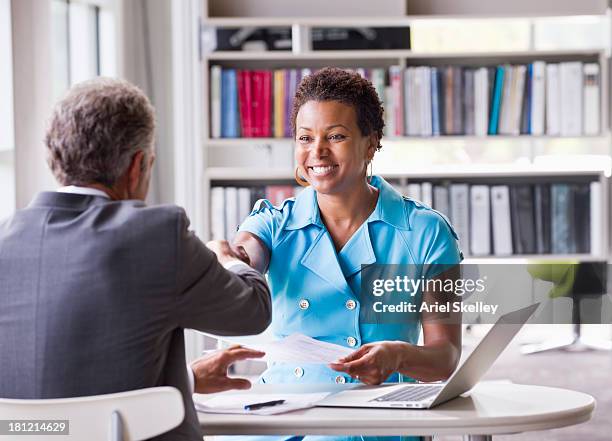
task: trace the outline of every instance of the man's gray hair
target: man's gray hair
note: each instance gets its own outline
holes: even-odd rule
[[[139,88],[123,80],[104,78],[98,78],[75,85],[55,107],[46,134],[45,141],[48,151],[48,163],[56,179],[63,185],[81,185],[97,183],[111,187],[128,168],[134,154],[141,150],[147,153],[152,148],[155,128],[155,119],[154,110],[148,98]]]

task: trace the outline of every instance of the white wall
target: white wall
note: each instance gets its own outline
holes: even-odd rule
[[[51,190],[57,186],[45,162],[45,150],[43,142],[46,124],[52,108],[51,45],[50,17],[51,18],[50,4],[49,0],[16,0],[11,3],[12,10],[14,101],[15,157],[16,201],[17,209],[27,205],[36,193],[42,190]]]
[[[13,160],[14,138],[13,111],[13,101],[12,54],[11,17],[10,0],[0,0],[0,97],[4,97],[0,101],[0,219],[8,216],[15,210],[15,182]]]

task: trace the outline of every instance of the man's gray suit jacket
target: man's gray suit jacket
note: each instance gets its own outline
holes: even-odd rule
[[[0,397],[35,399],[97,395],[164,385],[177,387],[184,397],[185,419],[180,426],[159,439],[195,441],[202,439],[187,380],[183,328],[190,328],[222,335],[254,334],[263,331],[271,320],[271,305],[268,287],[260,273],[240,265],[233,272],[225,269],[210,250],[188,229],[189,222],[183,210],[175,206],[147,206],[139,201],[111,201],[103,197],[51,192],[38,194],[30,205],[0,224]]]

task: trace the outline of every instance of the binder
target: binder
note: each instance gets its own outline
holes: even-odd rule
[[[512,234],[513,238],[513,249],[516,254],[535,254],[536,250],[535,225],[534,191],[532,185],[526,184],[513,185],[510,190],[511,202]]]
[[[550,190],[550,186],[547,184],[537,184],[535,187],[535,214],[536,228],[537,250],[538,254],[547,254],[551,253],[551,213]]]
[[[470,189],[470,209],[471,213],[470,217],[471,221],[470,237],[471,241],[471,254],[477,256],[491,255],[491,239],[490,235],[491,221],[490,192],[489,186],[485,185],[473,185]]]
[[[450,219],[459,237],[460,248],[465,251],[469,250],[470,244],[469,194],[469,188],[467,184],[452,184],[450,187],[450,210],[451,214]]]
[[[222,70],[220,66],[212,66],[210,71],[211,85],[211,134],[212,138],[221,138],[222,129],[221,128],[222,111],[221,94],[221,82]]]
[[[226,240],[225,223],[225,191],[223,187],[213,187],[211,190],[211,236],[213,240]]]
[[[504,88],[504,76],[505,70],[503,66],[498,66],[496,70],[495,81],[493,91],[493,95],[491,105],[491,117],[490,117],[488,133],[490,135],[497,135],[499,127],[500,111],[503,88]]]
[[[505,185],[491,186],[491,209],[493,237],[493,251],[496,256],[507,256],[513,254],[510,200],[510,193],[509,186]]]
[[[433,187],[433,208],[443,214],[447,217],[450,217],[449,197],[448,190],[445,186],[437,185]]]

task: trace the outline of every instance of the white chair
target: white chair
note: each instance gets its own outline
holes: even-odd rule
[[[58,435],[50,438],[56,441],[69,440],[78,441],[82,440],[93,441],[131,441],[144,440],[166,432],[178,426],[184,420],[184,407],[181,394],[175,387],[158,387],[104,395],[71,398],[32,400],[28,399],[0,399],[0,420],[69,420],[69,436]],[[38,435],[30,435],[26,437],[28,441],[49,440],[49,434],[42,433]]]

